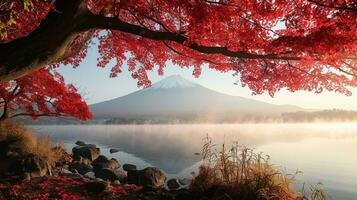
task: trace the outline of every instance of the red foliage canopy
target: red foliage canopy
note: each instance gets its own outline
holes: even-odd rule
[[[96,30],[94,37],[99,40],[99,51],[98,66],[105,67],[113,58],[116,62],[110,75],[114,77],[122,71],[123,62],[127,61],[130,70],[140,86],[149,86],[151,83],[147,76],[146,72],[157,67],[159,74],[163,74],[167,60],[182,67],[194,67],[194,76],[199,76],[203,65],[224,72],[231,71],[235,72],[243,86],[248,86],[256,95],[267,91],[272,95],[283,87],[291,91],[302,90],[321,92],[325,89],[350,95],[349,86],[357,87],[357,4],[355,0],[211,0],[87,0],[81,6],[89,13],[78,21],[80,27],[78,31]],[[56,9],[56,3],[64,0],[53,1],[37,0],[11,0],[0,6],[0,21],[1,41],[10,44],[15,38],[22,37],[32,33],[49,12],[61,12]],[[83,43],[80,53],[62,59],[61,63],[78,65],[86,56],[87,43]]]
[[[34,119],[43,116],[49,116],[60,117],[71,116],[81,120],[86,120],[92,117],[87,105],[73,85],[69,84],[66,85],[62,76],[56,72],[52,72],[48,69],[41,69],[31,74],[23,77],[15,81],[5,82],[0,84],[0,100],[1,98],[0,106],[3,110],[1,119],[22,116],[30,116]]]

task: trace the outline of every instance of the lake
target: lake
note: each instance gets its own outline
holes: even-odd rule
[[[55,126],[30,126],[41,134],[50,134],[54,142],[63,142],[68,149],[72,148],[77,140],[96,144],[102,148],[102,153],[110,158],[114,157],[122,164],[129,163],[134,164],[141,168],[152,166],[160,168],[170,177],[192,177],[191,172],[195,172],[200,164],[200,156],[194,154],[200,151],[203,144],[203,139],[208,134],[216,144],[229,144],[236,141],[240,144],[253,148],[258,152],[263,152],[271,156],[271,163],[289,173],[295,173],[296,169],[304,172],[297,177],[298,182],[296,186],[299,191],[304,182],[305,186],[322,182],[331,199],[342,200],[357,200],[357,124],[349,123],[323,123],[321,124],[228,124],[168,125],[77,125]],[[114,154],[109,154],[109,148],[117,148],[121,152]]]

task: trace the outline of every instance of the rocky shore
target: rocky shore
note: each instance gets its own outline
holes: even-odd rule
[[[101,149],[94,144],[87,144],[81,141],[77,141],[71,153],[66,152],[62,147],[54,147],[52,150],[60,157],[52,166],[44,159],[37,155],[33,154],[21,155],[15,152],[10,151],[1,153],[0,159],[1,159],[0,199],[97,199],[135,199],[152,200],[150,199],[185,200],[194,199],[188,188],[190,180],[186,179],[182,180],[176,179],[167,180],[165,173],[160,169],[153,167],[149,167],[142,169],[137,169],[137,166],[128,163],[122,165],[118,160],[101,155]],[[110,153],[115,153],[119,151],[111,148]]]

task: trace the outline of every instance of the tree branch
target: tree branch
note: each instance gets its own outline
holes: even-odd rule
[[[89,12],[86,8],[82,6],[83,0],[72,0],[68,1],[64,0],[56,0],[54,6],[57,11],[51,11],[36,29],[30,34],[28,36],[16,39],[8,43],[0,43],[0,70],[0,82],[13,80],[27,74],[44,66],[59,61],[68,54],[70,53],[66,47],[69,46],[70,39],[83,29],[84,21],[86,12]]]
[[[193,59],[195,59],[191,56],[190,56],[178,51],[168,44],[166,43],[168,42],[163,41],[164,45],[169,49],[175,53],[179,55]],[[199,59],[208,63],[210,63],[214,65],[219,65],[228,64],[226,63],[219,63],[206,59]]]
[[[276,54],[254,54],[245,52],[229,50],[227,47],[218,47],[204,46],[192,43],[187,45],[188,38],[177,33],[157,31],[152,30],[136,25],[125,22],[117,18],[106,17],[98,15],[90,15],[89,18],[90,23],[87,24],[89,25],[88,29],[96,28],[101,29],[105,29],[116,30],[127,33],[158,41],[171,41],[175,42],[202,53],[209,54],[219,54],[230,57],[234,58],[251,59],[261,59],[284,60],[299,60],[302,58],[291,56],[279,56]]]
[[[307,0],[308,2],[313,3],[319,6],[330,8],[340,10],[344,10],[348,11],[357,12],[357,4],[356,2],[355,8],[351,7],[343,7],[331,5],[328,5],[315,0]]]
[[[36,114],[22,113],[18,113],[16,114],[15,114],[9,117],[9,118],[13,118],[21,116],[25,116],[38,117],[45,117],[43,116],[50,117],[63,117],[67,116],[59,113],[46,113]]]

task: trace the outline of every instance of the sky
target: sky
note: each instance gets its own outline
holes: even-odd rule
[[[233,76],[233,72],[224,73],[209,69],[203,69],[200,78],[195,78],[192,74],[192,69],[183,69],[168,63],[163,76],[159,76],[156,70],[149,73],[149,79],[154,83],[163,79],[171,75],[180,75],[187,79],[202,85],[208,88],[225,94],[244,97],[262,101],[274,104],[287,104],[296,105],[304,108],[323,109],[331,109],[335,108],[342,109],[357,110],[357,88],[352,90],[353,96],[346,96],[338,93],[330,92],[324,92],[321,94],[317,94],[310,92],[301,91],[292,93],[286,90],[282,90],[271,97],[267,94],[259,95],[253,95],[249,88],[240,86],[237,82],[239,83],[238,77]],[[141,89],[137,87],[136,80],[133,79],[127,69],[126,65],[123,66],[123,72],[114,78],[109,78],[110,71],[110,67],[100,68],[96,66],[98,54],[96,48],[92,47],[89,52],[87,57],[79,67],[75,69],[70,66],[62,66],[56,70],[64,76],[66,83],[73,83],[79,90],[88,104],[91,104],[119,97]]]

